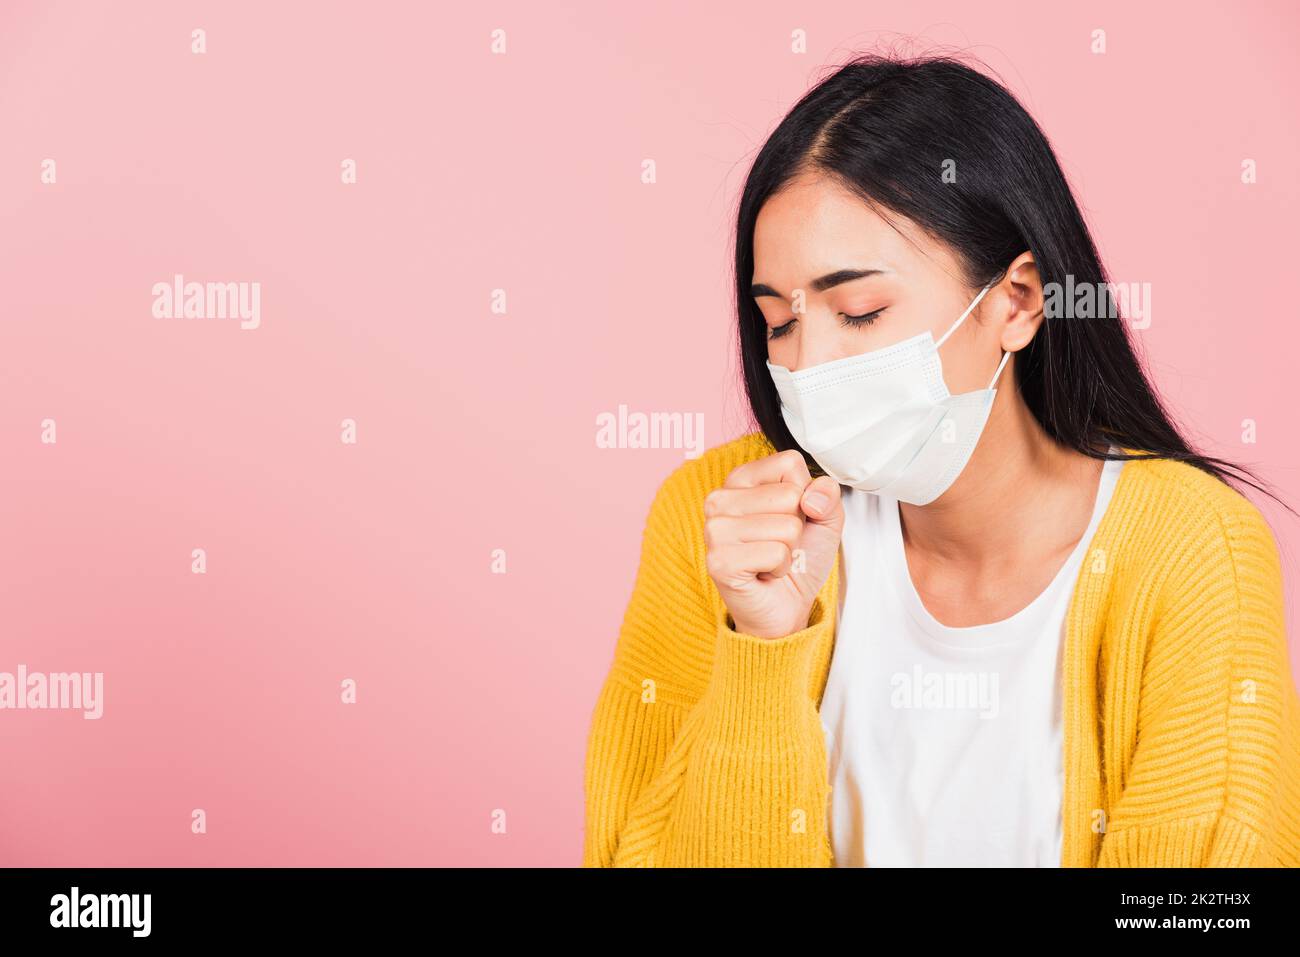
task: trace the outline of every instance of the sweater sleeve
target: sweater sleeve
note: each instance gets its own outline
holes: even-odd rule
[[[705,570],[702,540],[691,524],[708,486],[691,470],[675,474],[656,494],[643,534],[640,564],[616,645],[613,664],[598,696],[589,734],[585,769],[586,815],[584,866],[695,867],[736,866],[829,866],[826,813],[829,794],[823,729],[811,690],[813,669],[834,628],[825,590],[816,599],[806,628],[775,640],[738,633]]]
[[[1147,867],[1152,866],[1213,867],[1300,866],[1300,704],[1289,665],[1281,568],[1272,532],[1257,510],[1244,500],[1190,543],[1168,587],[1168,599],[1159,603],[1142,673],[1122,679],[1141,682],[1132,753],[1115,756],[1107,775],[1119,792],[1100,850],[1099,866]]]

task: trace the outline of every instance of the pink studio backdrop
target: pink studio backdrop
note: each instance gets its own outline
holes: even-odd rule
[[[88,721],[76,710],[0,710],[0,865],[576,865],[581,860],[584,738],[636,570],[642,524],[655,486],[686,457],[682,449],[597,449],[595,416],[627,409],[704,414],[706,447],[747,429],[732,353],[729,272],[731,214],[749,161],[777,120],[826,68],[882,39],[971,51],[999,73],[1047,129],[1082,200],[1115,280],[1151,283],[1151,325],[1137,334],[1163,393],[1206,448],[1253,465],[1300,501],[1293,238],[1300,211],[1293,4],[983,4],[912,1],[894,4],[512,4],[12,3],[0,13],[0,271],[5,305],[1,326],[0,671],[103,672],[103,718]],[[180,273],[188,282],[260,282],[260,325],[153,317],[153,285]],[[1300,523],[1264,503],[1281,541],[1294,621]],[[789,52],[793,30],[807,31],[808,53]],[[1242,160],[1256,160],[1258,183],[1242,184]],[[1256,420],[1258,443],[1242,444],[1242,420]],[[658,182],[640,182],[645,158],[656,160]],[[1091,53],[1092,30],[1106,30],[1106,53]],[[356,420],[356,444],[341,441],[343,419]],[[492,573],[493,549],[505,550],[507,573]],[[343,680],[356,681],[356,704],[341,702]],[[206,31],[206,53],[192,53],[192,30]],[[495,29],[505,30],[506,54],[490,51]],[[193,810],[206,812],[206,833],[191,832]],[[206,551],[206,574],[191,572],[197,548]]]

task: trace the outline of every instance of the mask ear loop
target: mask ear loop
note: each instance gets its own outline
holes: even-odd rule
[[[981,291],[949,329],[935,344],[936,351],[974,309],[982,299],[994,283],[990,283],[984,287]]]
[[[991,282],[983,288],[962,314],[953,324],[950,328],[935,344],[936,351],[974,309],[990,289],[994,283]],[[1000,376],[1009,358],[1012,353],[1004,351],[1002,358],[993,377],[985,391],[992,389]]]
[[[995,373],[986,390],[991,390],[997,382],[1011,354],[1010,352],[1004,351],[999,365]]]

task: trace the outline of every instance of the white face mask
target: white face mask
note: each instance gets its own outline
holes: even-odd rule
[[[945,384],[938,349],[987,293],[992,284],[985,287],[936,344],[929,330],[883,349],[838,359],[792,373],[787,367],[766,363],[780,397],[784,422],[799,445],[832,477],[844,485],[918,505],[928,504],[949,488],[965,466],[984,428],[996,391],[994,387],[1011,353],[1004,353],[988,388],[953,396]]]

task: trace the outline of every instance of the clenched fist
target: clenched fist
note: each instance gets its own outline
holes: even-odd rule
[[[716,585],[738,632],[764,638],[778,638],[806,628],[813,602],[827,580],[837,557],[845,517],[838,482],[826,476],[813,480],[802,455],[796,450],[788,450],[743,464],[730,473],[722,488],[710,492],[704,500],[704,534],[707,551],[707,570]]]

